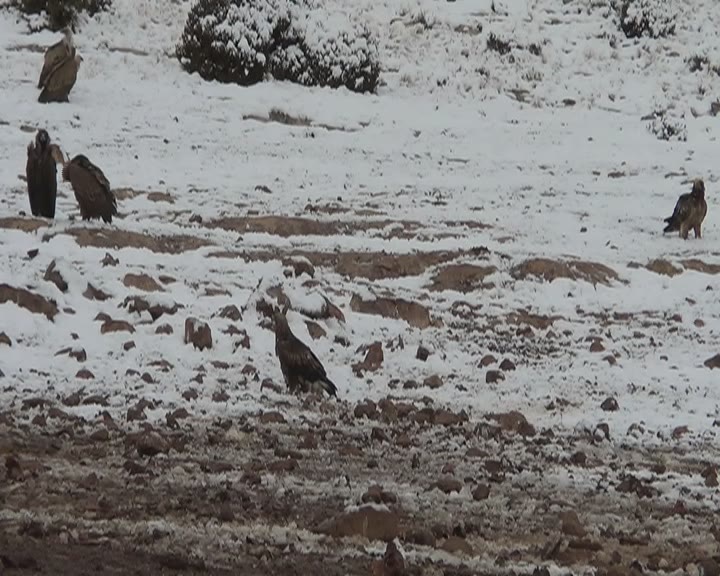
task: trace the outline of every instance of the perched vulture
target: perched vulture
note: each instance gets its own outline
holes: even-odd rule
[[[284,379],[289,390],[293,393],[320,393],[324,391],[333,396],[337,396],[336,386],[328,379],[324,367],[309,347],[297,338],[291,331],[284,313],[277,310],[274,313],[274,324],[276,344],[275,350],[279,360]]]
[[[75,56],[75,50],[71,28],[66,26],[62,31],[64,36],[63,39],[49,47],[45,53],[43,66],[38,83],[38,88],[43,88],[47,79],[53,70],[61,63],[67,59],[73,59]]]
[[[386,550],[383,557],[383,576],[404,576],[405,572],[405,566],[404,559],[401,552],[398,549],[394,541],[389,541],[386,546]]]
[[[68,161],[64,160],[60,148],[54,147],[53,154],[57,161],[63,164],[62,175],[64,181],[69,181],[71,185],[80,208],[81,214],[83,220],[102,218],[104,222],[111,223],[113,215],[117,215],[117,204],[116,199],[110,188],[110,184],[101,169],[91,163],[87,157],[81,154]]]
[[[42,90],[38,99],[39,103],[60,102],[68,102],[68,96],[76,81],[80,64],[83,60],[82,56],[75,53],[73,48],[73,56],[65,58],[50,72],[44,82]]]
[[[57,185],[57,173],[56,160],[53,154],[48,131],[41,129],[36,133],[35,141],[28,144],[27,153],[26,173],[28,193],[32,215],[54,219],[56,201]]]
[[[701,238],[701,226],[707,212],[707,204],[705,198],[705,187],[702,179],[696,179],[693,183],[692,192],[681,195],[677,202],[672,215],[664,220],[667,224],[663,232],[679,231],[679,235],[684,239],[688,239],[689,230],[693,228],[696,238]]]

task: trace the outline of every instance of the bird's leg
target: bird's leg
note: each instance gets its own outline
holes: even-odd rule
[[[683,222],[680,226],[680,234],[681,238],[686,239],[688,238],[688,232],[689,232],[687,223]]]
[[[698,239],[702,238],[701,237],[701,226],[702,225],[698,224],[694,227],[695,238]]]

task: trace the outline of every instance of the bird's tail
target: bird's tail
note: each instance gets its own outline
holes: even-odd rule
[[[663,233],[665,233],[675,231],[679,229],[677,222],[674,216],[674,215],[670,217],[669,217],[664,220],[667,224],[667,225],[663,231]]]
[[[324,379],[317,382],[317,385],[323,390],[332,396],[337,397],[337,389],[334,383],[326,377]]]

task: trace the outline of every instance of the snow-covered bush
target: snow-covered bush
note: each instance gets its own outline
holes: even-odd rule
[[[685,123],[680,119],[671,117],[664,111],[654,112],[652,119],[647,126],[649,131],[655,135],[658,139],[668,141],[681,141],[683,142],[687,140],[687,129]]]
[[[666,37],[674,34],[678,15],[671,0],[619,0],[618,4],[621,29],[628,38],[634,38],[644,36],[655,38]]]
[[[70,25],[74,30],[78,23],[78,18],[82,12],[91,17],[98,12],[106,10],[111,6],[111,0],[15,0],[15,6],[23,13],[28,15],[45,14],[45,27],[55,31]]]
[[[191,73],[197,72],[205,79],[249,85],[259,82],[269,73],[278,78],[306,84],[335,87],[344,86],[356,91],[375,91],[380,70],[376,38],[364,26],[357,30],[345,19],[332,18],[328,25],[328,16],[316,0],[198,0],[189,13],[183,34],[177,48],[177,56],[184,68]]]
[[[377,87],[380,71],[377,39],[367,26],[362,26],[358,29],[347,19],[338,15],[330,20],[320,11],[309,11],[301,18],[296,18],[288,32],[288,42],[273,53],[270,63],[270,70],[276,79],[288,80],[309,86],[328,86],[334,88],[344,86],[353,91],[360,92],[373,92]]]

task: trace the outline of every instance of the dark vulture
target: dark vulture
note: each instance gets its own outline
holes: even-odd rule
[[[111,223],[113,216],[117,214],[117,204],[116,199],[110,188],[110,184],[101,169],[96,166],[85,156],[81,154],[77,155],[71,160],[65,161],[59,148],[53,147],[53,153],[57,154],[56,159],[63,164],[62,173],[63,180],[70,182],[76,199],[79,205],[82,219],[87,220],[100,218],[107,223]]]
[[[57,67],[60,64],[68,58],[73,59],[75,56],[75,50],[71,28],[66,26],[62,31],[64,36],[63,39],[49,47],[45,53],[43,66],[38,83],[38,88],[43,88],[48,77]]]
[[[388,541],[383,558],[382,572],[383,576],[405,576],[405,565],[403,556],[393,541]]]
[[[53,219],[55,214],[57,187],[57,175],[56,158],[52,152],[53,146],[50,142],[50,138],[47,130],[41,129],[36,133],[35,141],[28,144],[27,153],[26,173],[28,193],[32,215]]]
[[[333,396],[337,396],[337,387],[328,379],[324,367],[309,347],[297,338],[291,331],[284,313],[275,309],[274,316],[274,324],[276,344],[275,349],[287,388],[293,393],[315,393],[320,394],[324,391]]]
[[[80,55],[75,53],[73,48],[73,55],[64,59],[51,70],[44,82],[43,87],[38,99],[39,103],[60,102],[68,102],[68,96],[76,81],[79,68],[83,59]]]
[[[705,198],[705,187],[702,179],[696,179],[693,183],[693,187],[691,193],[686,193],[680,196],[677,202],[672,215],[664,220],[667,224],[664,230],[664,233],[675,231],[679,231],[679,235],[684,239],[688,238],[689,229],[693,229],[696,238],[701,238],[701,226],[707,212],[707,204]]]

